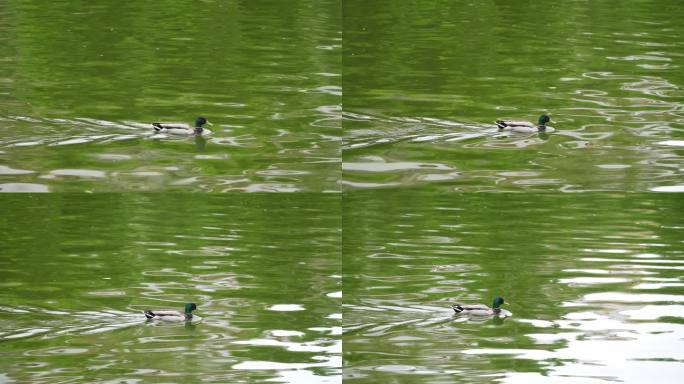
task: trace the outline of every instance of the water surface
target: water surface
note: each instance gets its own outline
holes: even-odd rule
[[[635,1],[616,7],[612,3],[583,1],[489,2],[435,1],[407,4],[389,1],[366,2],[344,1],[344,150],[343,177],[346,190],[419,186],[446,191],[616,191],[684,190],[684,94],[682,24],[684,9],[679,1]],[[549,134],[501,134],[494,128],[494,119],[536,120],[541,113],[550,113],[556,132]]]
[[[344,203],[344,382],[357,383],[399,382],[404,383],[678,383],[684,366],[684,236],[683,201],[675,195],[615,193],[559,194],[439,194],[423,191],[366,191],[349,193]],[[504,295],[513,317],[478,321],[455,317],[449,305],[457,302],[490,304],[494,295]]]
[[[341,16],[338,1],[225,1],[132,3],[67,1],[52,1],[48,7],[41,1],[8,1],[0,5],[0,191],[201,191],[205,192],[252,191],[285,192],[338,190],[340,154],[341,70],[340,62]],[[196,116],[204,116],[214,123],[212,135],[203,140],[152,135],[149,123],[156,121],[193,122]]]
[[[7,194],[0,199],[0,355],[0,383],[54,383],[133,382],[142,381],[234,383],[274,382],[293,383],[339,383],[341,379],[341,273],[339,243],[340,204],[337,196],[317,194],[221,194],[119,194]],[[142,311],[151,308],[182,309],[185,302],[196,302],[199,319],[190,324],[160,324],[146,321]]]

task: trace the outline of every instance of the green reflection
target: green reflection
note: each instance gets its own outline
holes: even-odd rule
[[[112,380],[138,380],[156,376],[190,379],[199,375],[207,382],[252,381],[281,378],[295,369],[316,379],[339,375],[339,327],[340,299],[327,295],[341,290],[339,243],[340,196],[315,194],[270,195],[258,194],[215,195],[205,194],[125,194],[13,194],[0,197],[0,234],[3,239],[0,249],[0,303],[0,369],[10,381],[28,382],[38,380],[93,382]],[[181,309],[185,302],[196,302],[199,324],[162,324],[146,322],[142,310],[150,308]],[[232,368],[255,363],[279,368]],[[284,312],[278,306],[298,309]]]
[[[644,374],[667,381],[682,364],[657,362],[677,360],[678,343],[674,335],[682,335],[681,321],[683,246],[681,238],[683,200],[676,195],[623,193],[556,194],[445,194],[424,190],[403,191],[369,191],[346,193],[343,217],[344,327],[345,382],[366,383],[399,381],[409,383],[445,382],[464,376],[463,382],[487,382],[495,379],[505,382],[553,380],[574,374],[588,380],[601,380],[608,376],[625,381],[637,381]],[[488,304],[494,295],[503,295],[513,316],[505,320],[456,318],[449,305],[455,302]]]
[[[0,131],[1,165],[30,172],[19,175],[0,173],[0,190],[12,190],[10,183],[40,184],[55,192],[167,190],[216,192],[254,190],[319,192],[338,188],[327,175],[339,175],[341,14],[338,1],[271,1],[135,2],[120,4],[114,2],[56,1],[47,6],[38,1],[10,1],[0,5]],[[195,149],[191,139],[162,139],[160,135],[152,136],[139,125],[156,121],[192,122],[197,115],[207,116],[216,125],[208,141]],[[104,171],[101,177],[61,177],[53,172],[65,169]],[[205,156],[195,156],[200,149]]]
[[[496,1],[472,2],[442,0],[411,2],[350,0],[344,2],[343,88],[345,145],[344,162],[350,164],[343,174],[346,189],[413,187],[419,185],[444,191],[566,191],[631,190],[648,191],[658,186],[682,185],[682,178],[671,170],[682,166],[682,124],[679,114],[683,106],[682,43],[681,10],[677,1],[636,1],[617,8],[612,4],[577,1],[561,4],[553,1],[515,2]],[[504,135],[496,133],[494,119],[535,120],[541,113],[550,113],[557,131],[546,135]]]

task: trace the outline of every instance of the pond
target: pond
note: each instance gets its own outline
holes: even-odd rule
[[[684,218],[684,178],[684,9],[677,0],[625,2],[549,1],[231,0],[112,2],[22,0],[0,2],[0,193],[0,219],[0,383],[110,382],[315,383],[536,383],[677,382],[684,359]],[[476,319],[455,315],[451,303],[490,303],[497,294],[505,298],[510,317]],[[201,115],[213,123],[205,135],[176,136],[152,131],[152,122],[192,122]],[[146,321],[145,309],[182,309],[185,303],[197,303],[196,318],[188,323]],[[550,131],[523,133],[497,130],[495,119],[536,121],[543,114],[551,115]]]
[[[339,190],[341,125],[341,14],[338,1],[282,1],[118,2],[53,1],[48,7],[40,0],[0,3],[0,191],[69,192],[163,191],[228,192],[232,191],[311,192]],[[161,121],[193,123],[197,116],[204,116],[214,124],[211,136],[201,139],[153,134],[150,123]]]
[[[434,1],[406,3],[390,1],[351,1],[344,1],[343,95],[345,140],[343,158],[343,176],[345,190],[418,186],[443,191],[635,191],[684,190],[684,93],[682,9],[678,1],[653,2],[635,1],[616,7],[613,3],[580,1],[490,2]],[[496,131],[495,119],[527,120],[535,122],[542,113],[550,114],[556,132],[545,134],[514,134]]]
[[[684,357],[684,294],[684,238],[683,199],[671,194],[598,193],[576,194],[444,194],[421,191],[364,191],[350,193],[344,204],[344,381],[352,383],[476,383],[491,382],[514,383],[678,383]],[[482,302],[490,305],[495,295],[503,295],[513,316],[504,319],[456,317],[449,304]]]
[[[77,382],[126,382],[149,381],[151,377],[166,382],[248,383],[270,381],[293,383],[340,383],[341,371],[341,263],[339,249],[340,198],[330,194],[242,194],[238,195],[156,194],[89,194],[7,195],[0,201],[0,277],[0,382],[35,383]],[[196,302],[198,319],[189,324],[147,322],[142,311],[157,308],[182,310],[185,302]]]

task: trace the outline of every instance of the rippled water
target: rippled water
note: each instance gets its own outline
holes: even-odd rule
[[[341,379],[341,272],[339,250],[339,197],[327,195],[278,195],[116,194],[5,195],[0,201],[0,358],[0,382],[18,383],[97,382],[131,382],[155,380],[174,382],[252,383],[269,381],[293,383],[339,383]],[[142,311],[151,308],[181,309],[185,302],[197,302],[199,319],[191,324],[160,324],[146,321]]]
[[[684,366],[684,279],[683,199],[667,194],[539,194],[527,197],[516,194],[465,194],[441,195],[425,192],[366,191],[350,193],[344,207],[344,368],[345,382],[362,383],[396,382],[409,383],[497,382],[512,383],[677,383]],[[490,304],[495,294],[504,296],[513,315],[505,319],[471,320],[454,316],[449,304],[458,302]]]
[[[609,3],[581,1],[563,2],[544,1],[491,3],[440,1],[420,2],[408,7],[392,1],[371,2],[344,1],[344,127],[345,133],[343,175],[346,190],[423,185],[445,191],[600,191],[605,190],[684,191],[684,97],[682,8],[678,1],[632,2],[617,7]],[[547,135],[498,133],[493,123],[496,118],[535,121],[542,112],[550,113],[556,131]]]
[[[339,189],[341,88],[341,16],[338,1],[203,1],[199,3],[84,3],[61,0],[46,5],[39,1],[3,2],[0,9],[0,191],[188,191],[225,192],[229,191],[316,192]],[[196,116],[205,116],[214,123],[212,135],[203,140],[152,135],[149,123],[156,121],[193,122]]]
[[[684,239],[683,200],[676,194],[649,192],[684,192],[684,78],[683,7],[676,0],[615,3],[578,0],[561,2],[363,1],[204,0],[200,2],[90,2],[25,0],[0,3],[0,192],[57,192],[52,194],[2,194],[0,201],[0,383],[182,382],[259,383],[361,383],[676,383],[684,363]],[[512,316],[503,320],[455,317],[449,305],[457,301],[490,303],[494,295],[504,295]],[[200,114],[215,123],[204,137],[175,137],[151,132],[151,121],[191,122]],[[189,300],[198,303],[197,319],[187,324],[159,324],[143,319],[146,308],[180,308]],[[496,131],[494,119],[536,120],[542,112],[552,115],[554,132],[519,134]],[[295,192],[283,194],[217,194],[213,192]]]

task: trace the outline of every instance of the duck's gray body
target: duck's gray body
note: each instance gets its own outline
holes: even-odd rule
[[[545,115],[540,116],[538,124],[534,124],[530,122],[526,121],[500,120],[496,120],[495,122],[499,130],[502,131],[504,130],[521,133],[553,132],[555,129],[546,125],[550,120],[549,116]]]
[[[192,314],[186,315],[178,311],[160,310],[147,310],[144,312],[147,319],[151,319],[169,321],[186,321],[191,320],[193,316]]]
[[[175,321],[191,321],[193,317],[192,311],[198,307],[193,303],[189,303],[185,305],[185,314],[179,311],[171,310],[145,310],[144,313],[147,319],[150,320]]]
[[[501,305],[504,304],[504,299],[498,296],[493,299],[493,307],[491,308],[483,304],[455,304],[450,307],[458,314],[476,317],[495,316],[500,316],[505,317],[510,315],[510,312],[506,311],[501,308]]]
[[[463,314],[471,316],[494,316],[500,313],[502,309],[498,308],[495,310],[483,304],[473,304],[467,305],[459,304],[455,304],[450,307],[458,314]]]
[[[207,135],[211,133],[208,129],[201,127],[205,124],[212,125],[204,117],[198,117],[195,122],[195,126],[193,127],[185,123],[169,122],[156,122],[151,124],[155,132],[186,136],[195,135]]]

